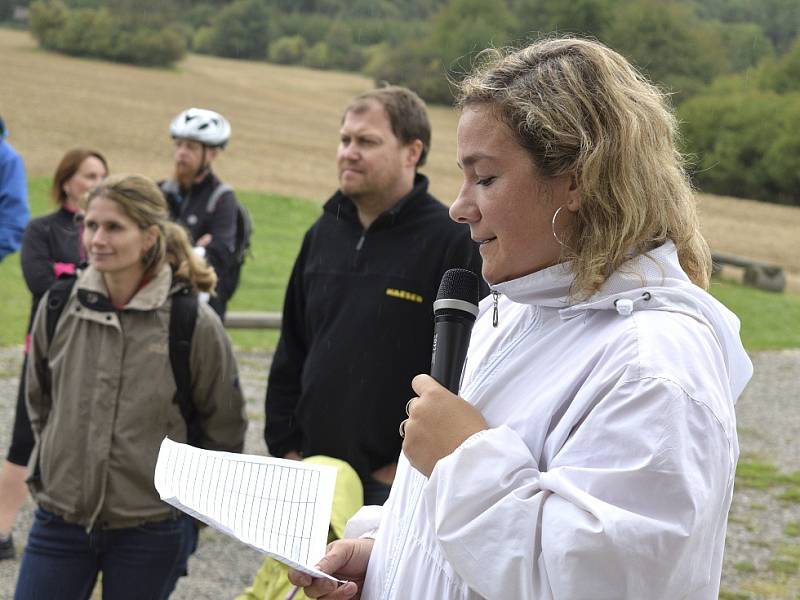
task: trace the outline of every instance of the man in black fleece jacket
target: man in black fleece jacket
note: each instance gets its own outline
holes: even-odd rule
[[[404,405],[413,394],[410,383],[413,376],[430,369],[433,326],[432,305],[443,273],[450,268],[466,268],[480,274],[480,257],[467,227],[449,220],[447,208],[428,193],[428,179],[416,171],[424,163],[430,144],[430,126],[423,101],[408,89],[386,86],[357,96],[344,111],[337,154],[339,189],[326,203],[322,214],[306,234],[286,291],[281,336],[272,364],[267,388],[265,440],[272,455],[289,458],[321,454],[345,460],[355,468],[364,484],[365,504],[382,504],[388,496],[402,444],[397,428],[405,416]]]

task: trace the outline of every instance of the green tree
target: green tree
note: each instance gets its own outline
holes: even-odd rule
[[[65,4],[59,0],[48,2],[42,0],[38,0],[31,5],[29,15],[31,32],[40,45],[45,48],[53,48],[52,43],[55,34],[65,26],[69,12]]]
[[[719,23],[717,26],[720,38],[725,48],[725,53],[728,57],[730,70],[741,71],[755,66],[764,60],[774,55],[774,47],[760,26],[754,23]]]
[[[69,12],[68,17],[61,28],[57,31],[51,32],[54,37],[53,48],[77,55],[108,57],[111,50],[114,33],[114,25],[108,12],[103,9],[78,9]]]
[[[133,30],[120,33],[114,52],[114,59],[121,61],[146,66],[163,66],[172,64],[181,58],[185,52],[185,40],[180,33],[169,29],[153,30],[146,28],[140,27]]]
[[[718,29],[709,23],[700,21],[688,5],[677,2],[662,2],[658,0],[629,0],[619,4],[615,17],[601,39],[631,60],[654,80],[663,84],[680,99],[684,99],[699,91],[717,75],[725,72],[729,69]]]
[[[800,3],[796,0],[695,0],[694,5],[697,13],[701,18],[716,19],[726,22],[746,22],[758,24],[780,52],[785,51],[791,44],[800,31]]]
[[[763,159],[765,171],[770,183],[774,188],[774,198],[780,202],[800,206],[800,138],[797,134],[800,127],[800,94],[796,93],[785,97],[785,103],[781,119],[781,130],[765,154]]]
[[[516,18],[516,24],[514,28],[515,38],[523,39],[546,32],[572,33],[599,37],[609,24],[613,17],[611,4],[609,0],[572,0],[568,2],[554,2],[550,0],[511,0],[511,11]]]
[[[354,32],[344,20],[336,19],[332,24],[324,40],[328,48],[329,64],[331,68],[355,71],[360,70],[364,65],[366,61],[362,47],[355,42],[354,36]]]
[[[306,44],[304,39],[298,35],[281,37],[270,44],[269,48],[268,57],[271,62],[282,64],[298,64],[302,62],[306,51]]]
[[[504,3],[488,3],[483,0],[450,0],[434,18],[428,55],[432,57],[437,55],[446,67],[462,70],[469,65],[470,59],[482,50],[490,46],[502,46],[508,42],[513,28],[512,16]]]
[[[6,21],[10,19],[13,15],[14,9],[17,3],[13,0],[0,0],[0,22]]]
[[[490,46],[501,46],[507,43],[511,34],[513,22],[512,16],[504,4],[488,4],[480,0],[451,0],[433,17],[429,36],[423,27],[414,38],[405,40],[387,52],[377,52],[370,61],[368,74],[375,79],[408,86],[429,102],[452,103],[450,81],[458,81],[470,68],[471,62],[478,52]]]
[[[326,69],[330,67],[330,54],[328,46],[325,42],[321,41],[313,45],[306,51],[303,64],[311,68]]]
[[[163,28],[157,29],[147,28],[128,22],[104,8],[82,8],[70,10],[59,0],[52,2],[36,2],[31,7],[31,30],[42,47],[78,56],[87,56],[151,66],[167,66],[182,58],[186,48],[184,37],[174,29]]]
[[[256,59],[266,57],[269,39],[268,11],[261,0],[237,0],[221,10],[212,23],[213,33],[208,41],[209,51],[216,55],[235,58],[247,58]]]
[[[773,92],[743,91],[724,95],[701,95],[686,101],[679,109],[686,149],[694,159],[693,175],[698,186],[707,192],[774,201],[799,203],[800,195],[797,179],[800,168],[800,154],[792,152],[797,148],[796,131],[800,130],[800,95],[778,95]]]
[[[767,72],[765,81],[771,88],[780,93],[795,91],[800,91],[800,37],[798,37],[792,47],[772,66],[767,68]]]

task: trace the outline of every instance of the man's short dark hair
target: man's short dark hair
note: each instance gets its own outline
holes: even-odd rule
[[[372,101],[379,103],[387,113],[393,134],[405,145],[413,142],[418,139],[422,142],[423,148],[416,166],[424,166],[430,148],[431,140],[431,128],[424,101],[415,93],[407,88],[399,86],[386,86],[358,94],[348,105],[345,109],[342,120],[351,112],[358,114],[367,110]]]

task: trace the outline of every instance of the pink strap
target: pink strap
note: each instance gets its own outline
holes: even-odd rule
[[[64,275],[75,275],[76,271],[76,266],[72,263],[58,263],[54,263],[53,268],[56,278],[59,278]]]

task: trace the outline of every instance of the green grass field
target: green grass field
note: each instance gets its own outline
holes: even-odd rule
[[[252,243],[252,255],[245,264],[241,284],[228,309],[236,311],[276,311],[281,309],[286,282],[305,231],[321,212],[321,206],[315,202],[255,192],[242,192],[238,196],[251,212],[255,228]],[[800,296],[789,294],[775,294],[752,289],[731,282],[714,280],[711,292],[738,315],[742,322],[742,335],[746,348],[751,351],[800,347]],[[24,338],[30,304],[29,294],[21,276],[18,255],[13,255],[0,264],[0,279],[4,292],[0,297],[0,346],[21,345]],[[238,331],[230,332],[234,343],[241,348],[275,348],[277,331]],[[48,196],[49,178],[33,178],[30,183],[31,211],[36,217],[53,209]]]
[[[746,349],[751,352],[760,350],[794,348],[800,347],[800,296],[793,294],[778,294],[754,289],[730,282],[713,280],[710,292],[735,313],[741,321],[741,334]]]

